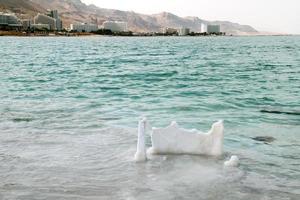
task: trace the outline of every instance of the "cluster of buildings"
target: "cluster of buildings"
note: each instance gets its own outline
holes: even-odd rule
[[[163,34],[171,35],[175,35],[184,36],[189,35],[191,32],[189,28],[182,27],[178,29],[165,27],[162,31]],[[200,33],[214,34],[218,34],[221,33],[220,25],[206,24],[202,23],[201,25],[201,29]]]
[[[57,10],[52,10],[48,11],[48,14],[42,14],[40,13],[36,15],[33,19],[33,23],[31,24],[29,20],[25,21],[27,22],[26,25],[23,21],[23,27],[29,29],[36,29],[40,30],[44,29],[52,31],[61,31],[63,28],[62,24],[62,20],[60,18]]]
[[[62,22],[61,18],[60,18],[57,10],[49,10],[47,14],[38,14],[32,19],[26,19],[20,20],[15,14],[11,13],[0,13],[0,29],[11,30],[30,30],[32,29],[56,31],[60,31],[63,29]]]
[[[80,24],[72,24],[70,25],[70,29],[71,31],[84,32],[91,32],[96,31],[100,29],[110,30],[113,32],[127,32],[128,30],[127,24],[126,22],[118,21],[106,21],[101,25],[103,26],[99,26],[95,24],[82,23]]]
[[[31,19],[25,19],[21,20],[13,13],[4,13],[0,12],[0,29],[5,30],[21,30],[25,31],[30,30],[41,30],[58,31],[62,31],[63,29],[62,21],[57,10],[48,10],[48,13],[44,14],[39,13]],[[85,23],[71,24],[69,30],[76,32],[91,32],[96,31],[100,29],[104,29],[109,30],[113,32],[128,32],[128,27],[126,22],[118,21],[105,21],[100,27],[96,24]]]
[[[57,10],[47,10],[49,11],[45,14],[38,13],[33,19],[26,19],[20,20],[15,14],[11,13],[4,13],[0,12],[0,29],[9,30],[40,30],[59,31],[63,31],[62,21]],[[123,32],[128,32],[128,27],[126,22],[120,21],[104,21],[102,25],[86,23],[71,24],[68,30],[75,32],[95,32],[100,29],[105,30],[109,30],[114,33]],[[195,32],[191,32],[189,28],[182,27],[178,29],[166,27],[161,30],[163,31],[159,33],[155,33],[152,35],[177,35],[181,36],[190,35],[195,35]],[[220,30],[220,25],[207,24],[201,23],[201,31],[196,34],[217,34],[215,35],[222,34]]]

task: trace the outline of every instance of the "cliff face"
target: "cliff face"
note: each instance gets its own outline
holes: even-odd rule
[[[30,1],[31,0],[0,0],[0,11],[5,11],[10,10],[8,11],[16,12],[20,15],[24,15],[28,14],[29,15],[33,15],[37,13],[38,12],[42,12],[46,11],[43,7]]]
[[[111,9],[105,9],[97,7],[94,5],[87,5],[81,2],[81,0],[0,0],[0,9],[6,9],[10,10],[14,9],[21,10],[20,12],[27,14],[32,15],[38,12],[44,12],[48,9],[57,9],[61,15],[65,26],[67,26],[71,23],[82,22],[88,22],[100,25],[106,20],[119,20],[128,22],[128,28],[133,31],[140,32],[145,32],[160,31],[162,27],[172,27],[176,28],[183,27],[188,27],[193,31],[200,31],[201,23],[216,24],[221,24],[221,30],[229,34],[237,34],[258,33],[255,29],[247,25],[242,25],[226,21],[213,21],[213,22],[200,19],[197,17],[188,17],[182,18],[171,13],[163,12],[158,14],[150,15],[139,14],[139,13],[123,11]]]

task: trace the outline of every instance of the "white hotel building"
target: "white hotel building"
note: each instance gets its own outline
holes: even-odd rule
[[[70,24],[70,29],[71,31],[84,32],[88,32],[97,31],[99,29],[97,25],[93,24],[82,23],[80,24]]]
[[[220,33],[220,25],[207,25],[207,32],[210,33]]]
[[[111,30],[113,32],[124,32],[128,31],[127,23],[126,22],[118,21],[105,21],[103,24],[103,28],[109,30]]]
[[[190,29],[188,28],[181,27],[183,28],[179,28],[178,31],[178,35],[181,36],[185,36],[189,34],[190,33]]]

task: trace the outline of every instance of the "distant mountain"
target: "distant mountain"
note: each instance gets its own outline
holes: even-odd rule
[[[45,12],[46,10],[41,6],[32,2],[29,0],[0,0],[0,11],[4,11],[8,10],[13,12],[17,12],[20,15],[28,14],[29,15],[33,15],[37,13],[38,12]]]
[[[164,27],[171,27],[175,28],[184,27],[188,27],[193,31],[200,31],[201,23],[213,24],[217,24],[221,25],[221,31],[231,34],[238,35],[243,34],[258,34],[258,31],[248,25],[242,25],[226,21],[209,21],[203,20],[197,17],[185,17],[183,18],[167,12],[163,12],[158,14],[148,15],[132,12],[100,8],[94,5],[87,5],[81,2],[81,0],[0,0],[0,9],[16,10],[22,14],[32,15],[32,16],[38,12],[44,12],[48,9],[57,9],[60,13],[64,23],[64,26],[69,26],[70,23],[83,22],[95,23],[100,25],[107,20],[119,20],[128,22],[128,29],[137,32],[153,32],[159,31]]]

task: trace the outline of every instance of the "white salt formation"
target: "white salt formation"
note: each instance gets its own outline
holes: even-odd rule
[[[231,156],[230,160],[224,162],[224,166],[227,167],[237,167],[239,164],[239,158],[237,156],[233,155],[234,156]]]
[[[135,154],[135,161],[138,162],[146,161],[146,155],[145,138],[145,134],[146,122],[146,118],[144,118],[140,120],[138,126],[138,137],[137,146],[137,150]]]
[[[152,128],[152,133],[151,137],[152,141],[152,148],[147,152],[154,154],[165,154],[169,153],[174,154],[198,154],[205,155],[218,156],[222,154],[223,150],[223,121],[221,120],[212,125],[212,128],[207,133],[203,133],[195,129],[189,130],[180,128],[176,122],[172,122],[170,125],[165,128]]]
[[[203,133],[195,129],[189,130],[180,128],[176,122],[172,122],[168,127],[164,128],[152,128],[151,141],[152,139],[152,147],[148,151],[149,154],[196,154],[218,156],[223,153],[223,132],[224,128],[222,119],[212,125],[212,128],[207,133]],[[145,145],[146,119],[144,118],[139,121],[138,130],[138,136],[137,151],[135,155],[135,160],[138,162],[146,160]]]

